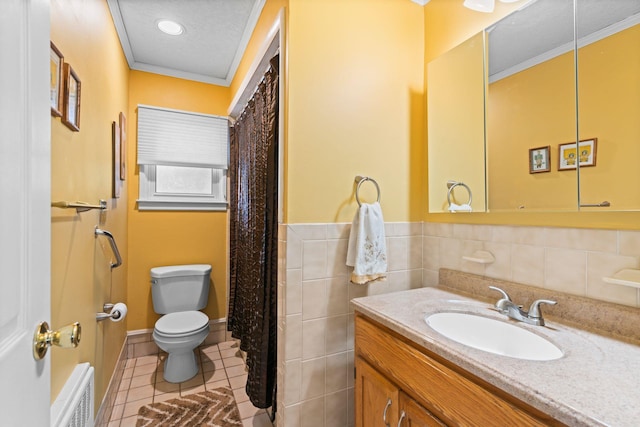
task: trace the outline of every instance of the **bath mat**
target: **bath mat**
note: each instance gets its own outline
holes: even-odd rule
[[[139,408],[136,427],[174,427],[181,426],[185,427],[200,426],[222,427],[233,426],[243,426],[232,390],[228,388],[223,387],[170,400],[145,405]]]

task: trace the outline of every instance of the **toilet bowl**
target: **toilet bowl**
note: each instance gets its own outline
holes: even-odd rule
[[[167,353],[164,365],[163,377],[167,382],[176,383],[183,382],[198,374],[198,364],[193,351],[205,340],[209,332],[209,319],[206,314],[198,311],[206,306],[209,291],[210,265],[187,265],[156,267],[151,269],[152,297],[155,312],[163,315],[155,324],[152,336],[158,347]]]
[[[209,332],[209,319],[205,314],[198,311],[186,311],[168,314],[162,317],[156,322],[153,333],[154,340],[159,348],[168,353],[164,363],[164,378],[167,382],[176,383],[183,382],[198,374],[198,365],[193,350],[204,341]]]

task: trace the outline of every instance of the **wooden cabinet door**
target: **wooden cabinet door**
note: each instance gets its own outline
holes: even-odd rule
[[[404,393],[400,393],[400,419],[397,427],[444,427],[445,425],[430,412]]]
[[[355,409],[356,427],[396,427],[398,421],[399,405],[399,389],[369,365],[360,358],[356,358],[355,364],[356,372],[355,397]]]

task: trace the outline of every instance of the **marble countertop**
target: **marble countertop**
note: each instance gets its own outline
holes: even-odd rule
[[[560,348],[564,354],[560,359],[545,361],[522,360],[490,353],[463,345],[445,337],[429,327],[424,320],[426,315],[446,311],[464,312],[514,322],[493,309],[492,305],[437,288],[422,288],[406,291],[352,299],[352,305],[355,310],[375,320],[419,345],[445,358],[462,368],[566,424],[573,426],[637,426],[640,422],[640,346],[571,327],[548,319],[544,327],[529,325],[517,321],[517,325],[546,338]]]

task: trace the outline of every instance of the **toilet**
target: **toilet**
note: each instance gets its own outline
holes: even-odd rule
[[[204,264],[193,264],[156,267],[150,269],[153,307],[155,312],[164,315],[155,323],[153,338],[158,347],[169,354],[164,363],[164,378],[167,382],[176,383],[185,381],[195,376],[199,370],[193,350],[204,341],[209,332],[209,317],[198,310],[206,307],[209,293],[211,266]]]

